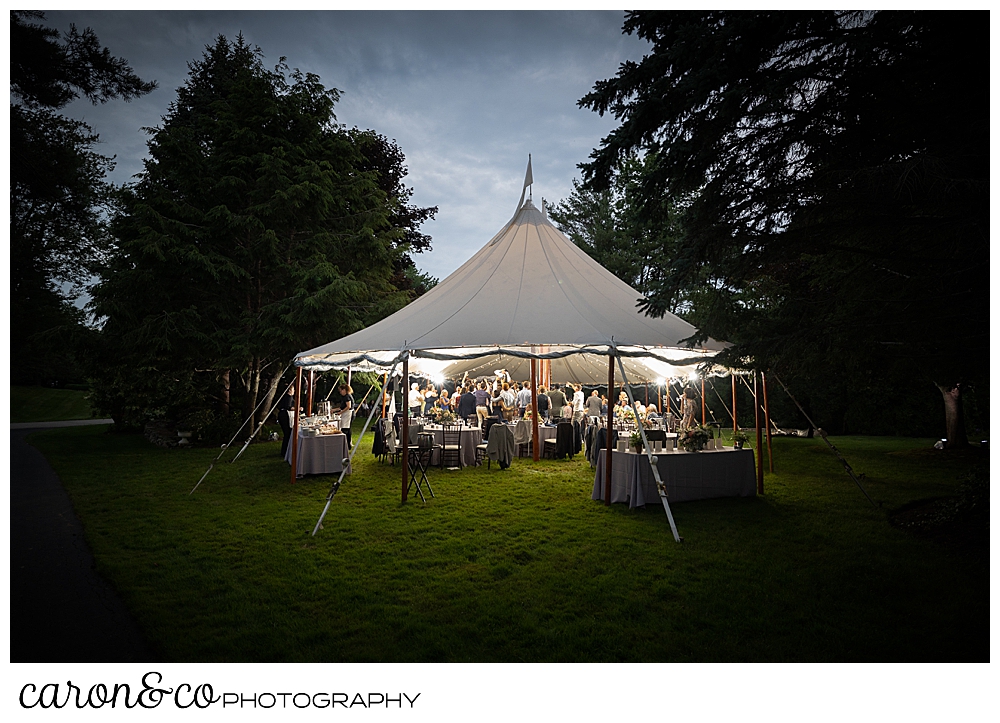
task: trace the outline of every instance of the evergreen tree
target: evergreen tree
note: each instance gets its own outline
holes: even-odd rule
[[[123,192],[114,218],[115,250],[94,294],[94,311],[105,320],[102,332],[103,406],[132,424],[155,412],[174,419],[210,405],[228,413],[230,381],[240,394],[245,417],[265,397],[259,414],[269,408],[285,366],[295,353],[360,329],[402,306],[410,298],[389,283],[393,270],[406,250],[407,227],[392,223],[406,199],[393,198],[379,186],[385,182],[364,153],[374,134],[344,131],[333,114],[339,91],[325,88],[317,76],[289,70],[283,59],[274,70],[265,69],[260,49],[220,36],[190,68],[189,76],[158,128],[150,129],[149,156],[140,180]],[[139,380],[130,369],[147,370]]]
[[[10,155],[11,197],[10,231],[11,291],[11,354],[14,378],[23,382],[77,375],[67,337],[79,330],[84,316],[71,302],[103,255],[106,232],[103,216],[111,190],[105,178],[114,161],[94,151],[100,137],[86,124],[57,112],[81,95],[95,104],[118,98],[128,101],[151,91],[156,85],[137,78],[125,60],[113,57],[89,28],[81,32],[73,25],[65,35],[39,24],[45,15],[36,11],[12,11],[10,17],[11,94]],[[39,358],[59,358],[58,365],[36,363]],[[67,283],[74,290],[68,293],[61,289]]]
[[[695,322],[704,334],[734,342],[723,358],[733,364],[750,357],[757,366],[801,373],[836,367],[853,376],[890,368],[936,382],[944,399],[949,445],[965,444],[960,390],[984,382],[988,361],[989,108],[989,33],[986,13],[890,12],[641,12],[628,14],[624,29],[652,42],[652,50],[640,63],[626,62],[615,78],[599,82],[580,104],[621,120],[584,167],[588,189],[606,189],[620,159],[641,149],[655,156],[655,164],[643,183],[644,216],[653,222],[661,217],[662,198],[682,200],[684,241],[677,253],[661,255],[667,269],[643,301],[650,314],[662,313],[681,289],[700,287]]]

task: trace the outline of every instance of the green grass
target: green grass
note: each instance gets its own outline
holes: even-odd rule
[[[85,419],[92,418],[91,409],[86,392],[66,389],[54,389],[43,387],[27,387],[11,386],[11,422],[17,423],[28,422],[40,422]]]
[[[219,450],[154,448],[140,437],[108,435],[101,426],[40,432],[30,438],[46,455],[68,488],[101,572],[118,588],[154,647],[168,661],[964,661],[989,659],[989,570],[930,542],[901,533],[867,502],[820,440],[775,439],[776,473],[767,475],[764,497],[680,503],[672,508],[685,543],[674,544],[661,506],[635,511],[590,500],[594,474],[585,460],[515,461],[511,470],[430,471],[437,498],[400,504],[399,468],[380,464],[362,451],[316,538],[308,535],[321,512],[331,478],[309,478],[291,486],[288,465],[277,457],[278,443],[254,444],[237,463],[217,465],[196,493],[187,495]],[[919,498],[949,494],[970,462],[942,457],[925,449],[932,441],[889,438],[837,438],[838,446],[858,472],[866,472],[869,492],[888,509]]]

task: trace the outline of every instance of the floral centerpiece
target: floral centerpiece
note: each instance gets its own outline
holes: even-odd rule
[[[456,420],[456,415],[450,410],[440,407],[432,407],[426,414],[435,422],[439,424],[453,424]]]
[[[710,428],[703,426],[696,426],[688,429],[681,429],[679,432],[678,442],[686,451],[691,452],[700,451],[704,449],[709,440],[713,439],[712,433]]]
[[[630,406],[616,406],[615,409],[614,414],[616,421],[632,424],[636,424],[636,411]]]
[[[641,433],[637,432],[631,432],[629,441],[630,445],[634,449],[636,453],[640,453],[643,446]]]
[[[746,432],[741,430],[737,429],[733,434],[734,447],[741,450],[743,446],[749,442],[749,437]]]

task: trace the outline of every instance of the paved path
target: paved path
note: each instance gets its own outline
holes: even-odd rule
[[[57,422],[11,425],[10,530],[10,662],[156,662],[133,618],[109,583],[95,572],[93,556],[83,538],[83,528],[58,477],[40,452],[24,441],[31,429],[104,423],[111,420],[82,420],[75,422]]]

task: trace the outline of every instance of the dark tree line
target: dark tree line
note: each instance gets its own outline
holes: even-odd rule
[[[963,391],[977,389],[980,407],[988,399],[989,67],[988,15],[970,12],[629,12],[623,29],[651,42],[650,52],[639,62],[625,62],[615,78],[598,82],[580,105],[615,116],[621,123],[583,165],[585,193],[606,192],[636,155],[646,160],[639,196],[643,223],[683,229],[680,243],[667,234],[655,250],[641,305],[654,316],[689,301],[689,318],[705,335],[733,342],[723,361],[774,370],[807,386],[832,377],[844,381],[845,393],[861,394],[914,380],[937,385],[944,404],[949,445],[965,445]]]
[[[25,143],[24,159],[40,145],[53,156],[44,164],[25,161],[11,205],[15,252],[26,259],[15,271],[15,295],[33,278],[64,315],[62,328],[43,318],[36,339],[59,334],[63,349],[72,349],[91,381],[93,404],[126,429],[159,419],[221,434],[257,409],[255,423],[270,406],[293,354],[352,332],[390,314],[436,282],[416,269],[411,254],[430,249],[430,238],[419,229],[438,209],[413,206],[401,148],[375,131],[344,128],[333,113],[340,91],[325,87],[317,76],[289,68],[282,58],[274,69],[265,66],[261,49],[221,36],[189,65],[189,76],[157,126],[149,129],[148,156],[136,181],[118,189],[104,181],[111,162],[91,150],[98,137],[85,125],[55,115],[39,102],[65,103],[81,92],[96,101],[134,97],[153,88],[98,45],[92,32],[71,30],[59,47],[56,32],[26,25],[31,41],[49,43],[45,62],[26,52],[12,76],[12,118],[22,118],[25,138],[44,129],[31,112],[68,128],[72,157],[57,157],[63,146]],[[55,290],[60,279],[81,283],[90,277],[92,326],[82,324],[83,314]],[[39,317],[39,303],[25,295],[22,303]],[[84,73],[58,53],[74,61],[90,57]],[[12,26],[33,16],[14,13]],[[39,222],[39,207],[49,215]]]

